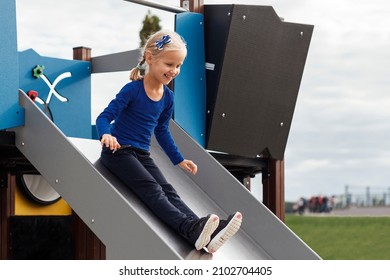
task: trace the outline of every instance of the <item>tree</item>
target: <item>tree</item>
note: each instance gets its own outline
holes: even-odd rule
[[[160,21],[159,17],[151,14],[150,10],[148,10],[148,12],[143,21],[143,26],[139,33],[140,41],[140,47],[143,47],[147,40],[150,35],[160,30],[161,30]]]

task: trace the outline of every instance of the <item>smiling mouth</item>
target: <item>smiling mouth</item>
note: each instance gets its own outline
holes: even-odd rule
[[[169,79],[173,79],[176,77],[173,75],[164,74],[165,77]]]

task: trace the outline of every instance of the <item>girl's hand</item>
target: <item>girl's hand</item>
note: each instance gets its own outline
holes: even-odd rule
[[[197,172],[197,165],[190,160],[186,160],[186,159],[179,163],[179,166],[184,170],[191,173],[193,175],[195,175]]]
[[[115,151],[120,148],[120,144],[118,143],[116,138],[109,134],[103,134],[101,138],[101,143],[102,147],[104,145],[111,150]]]

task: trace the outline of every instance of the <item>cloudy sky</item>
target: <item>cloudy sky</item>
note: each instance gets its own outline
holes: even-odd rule
[[[209,1],[205,0],[205,4],[220,3],[250,4],[272,6],[278,15],[291,22],[315,25],[285,155],[285,174],[286,200],[296,200],[301,196],[342,194],[346,185],[353,191],[364,193],[367,186],[371,187],[373,192],[389,192],[390,183],[390,53],[390,7],[385,0],[347,0],[341,1],[331,0],[321,1],[311,0]],[[72,59],[72,47],[85,46],[92,48],[92,57],[137,48],[139,43],[138,34],[143,19],[149,8],[119,0],[74,0],[60,1],[38,0],[17,0],[18,50],[32,48],[44,56]],[[93,75],[93,120],[128,79],[128,73]],[[158,15],[164,28],[172,28],[173,17],[171,13],[150,9],[152,13]],[[159,1],[171,5],[179,5],[180,0]],[[254,189],[259,180],[254,180]]]

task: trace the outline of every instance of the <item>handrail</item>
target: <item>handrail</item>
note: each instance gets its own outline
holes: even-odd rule
[[[181,7],[163,4],[154,1],[144,0],[125,0],[123,1],[131,2],[136,4],[140,4],[146,6],[159,9],[170,12],[176,13],[189,12],[186,9]]]

